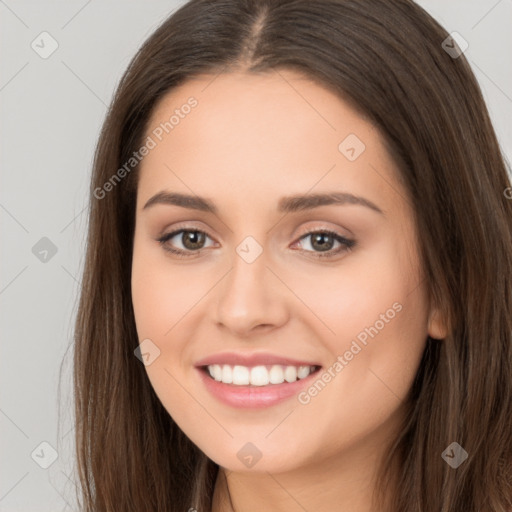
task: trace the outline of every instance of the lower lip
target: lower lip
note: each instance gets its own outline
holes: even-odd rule
[[[316,377],[320,370],[315,371],[305,378],[291,383],[271,384],[264,386],[238,386],[217,381],[210,377],[204,369],[198,368],[201,377],[208,391],[223,403],[236,408],[265,408],[282,402],[296,395]]]

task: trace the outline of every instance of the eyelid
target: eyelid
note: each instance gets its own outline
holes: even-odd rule
[[[319,226],[313,226],[315,227],[308,226],[304,228],[301,228],[300,233],[302,234],[297,235],[299,239],[309,234],[319,232],[328,232],[347,240],[351,240],[351,235],[346,236],[340,233],[340,229],[333,228],[326,225],[321,225]]]
[[[209,233],[208,231],[200,227],[197,227],[186,222],[182,222],[184,223],[179,223],[174,226],[173,227],[172,231],[166,232],[166,229],[163,229],[158,237],[158,239],[171,234],[175,234],[181,230],[188,231],[195,231],[204,233],[212,239],[215,239]],[[332,228],[326,225],[321,225],[319,226],[302,228],[300,231],[301,234],[297,235],[297,241],[305,236],[305,235],[317,232],[329,232],[335,234],[340,237],[347,240],[351,240],[352,235],[345,236],[340,233],[334,228]]]
[[[167,231],[167,228],[164,228],[158,236],[156,240],[160,240],[163,238],[171,238],[182,231],[186,231],[203,233],[211,239],[216,240],[209,234],[208,230],[201,227],[198,227],[186,222],[173,225],[172,230]],[[199,252],[198,250],[194,252]]]

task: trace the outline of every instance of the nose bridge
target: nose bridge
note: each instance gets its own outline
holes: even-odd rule
[[[232,259],[232,267],[231,271],[227,277],[227,283],[224,288],[223,295],[223,299],[239,304],[240,309],[250,302],[257,302],[261,296],[266,294],[268,290],[264,290],[268,285],[268,269],[266,268],[268,263],[268,250],[263,247],[254,237],[246,237],[235,249],[235,253]]]
[[[240,334],[258,325],[274,325],[283,320],[284,307],[283,298],[276,289],[275,276],[266,266],[270,264],[268,248],[264,248],[254,237],[248,236],[236,248],[232,260],[232,267],[219,291],[217,310],[217,321]]]

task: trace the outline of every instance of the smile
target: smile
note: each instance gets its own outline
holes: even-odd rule
[[[260,365],[252,367],[236,365],[213,364],[196,368],[205,390],[223,404],[234,408],[251,409],[260,409],[279,404],[299,395],[299,393],[309,386],[316,377],[322,367],[314,365],[306,366],[273,365],[267,366]]]
[[[284,384],[284,382],[291,383],[304,379],[320,367],[314,366],[270,365],[260,365],[251,367],[239,365],[217,364],[213,364],[206,367],[211,378],[218,382],[235,386],[263,386]]]

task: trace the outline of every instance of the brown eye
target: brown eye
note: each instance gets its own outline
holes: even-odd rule
[[[298,240],[308,239],[310,240],[309,245],[312,249],[305,252],[313,252],[316,257],[333,257],[343,252],[350,250],[357,243],[353,240],[350,240],[333,231],[327,230],[323,230],[313,231],[305,234]],[[339,248],[333,251],[333,247],[336,243],[341,244]]]
[[[192,250],[196,250],[202,248],[202,244],[204,244],[205,239],[205,235],[203,232],[195,231],[183,231],[181,236],[181,240],[182,244],[186,247],[186,249]]]
[[[164,235],[157,240],[159,241],[166,251],[167,251],[177,255],[186,257],[191,255],[194,253],[198,253],[205,248],[204,245],[205,241],[208,236],[205,232],[199,230],[195,230],[180,229]],[[181,243],[182,247],[175,248],[174,245]],[[170,243],[174,238],[178,239],[174,243]]]
[[[311,238],[311,246],[316,249],[320,251],[326,251],[330,250],[334,246],[335,240],[333,236],[329,234],[323,233],[316,233],[309,235]]]
[[[210,238],[207,233],[196,229],[180,229],[164,235],[157,239],[165,250],[179,257],[197,256],[205,247],[206,238]],[[316,257],[334,257],[351,249],[357,243],[353,240],[350,240],[333,231],[325,229],[306,233],[298,240],[309,239],[311,250],[302,248],[305,252],[312,253]],[[337,249],[332,250],[336,243],[341,245]],[[180,243],[182,247],[175,247]],[[170,242],[175,238],[177,239],[172,243]]]

